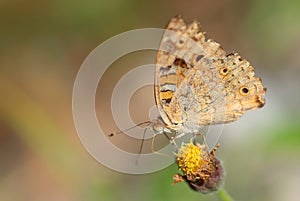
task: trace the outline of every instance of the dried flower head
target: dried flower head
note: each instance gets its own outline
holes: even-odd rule
[[[215,152],[219,146],[218,144],[211,152],[209,152],[206,144],[202,145],[198,144],[199,143],[195,144],[191,141],[190,143],[183,143],[178,151],[176,155],[176,161],[178,165],[179,170],[181,170],[184,174],[176,174],[173,178],[175,184],[182,181],[186,181],[193,190],[198,191],[203,193],[207,193],[215,191],[219,188],[222,183],[223,179],[223,169],[219,160],[215,156]]]

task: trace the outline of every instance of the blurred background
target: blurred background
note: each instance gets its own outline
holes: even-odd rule
[[[27,0],[1,0],[0,5],[0,90],[1,94],[0,105],[0,200],[41,201],[60,200],[64,201],[127,200],[219,200],[215,194],[204,195],[191,191],[185,183],[172,185],[172,176],[178,172],[177,167],[173,165],[161,171],[145,175],[126,175],[111,170],[103,166],[93,159],[83,147],[76,132],[72,117],[72,89],[76,75],[82,63],[89,53],[101,43],[113,36],[126,31],[139,28],[163,28],[173,16],[180,14],[186,21],[199,20],[208,37],[220,43],[227,52],[237,52],[254,66],[257,76],[261,77],[267,90],[265,107],[259,110],[247,112],[239,121],[226,125],[220,139],[221,147],[216,156],[222,161],[226,170],[224,186],[233,199],[242,201],[263,200],[279,201],[284,200],[294,201],[299,200],[300,176],[300,95],[299,90],[300,78],[300,1],[262,0],[239,1],[235,0],[212,1],[204,0],[191,0],[183,1],[175,0],[153,1],[129,0],[104,1],[54,0],[39,1]],[[99,87],[96,99],[96,106],[100,124],[105,127],[107,133],[119,131],[112,119],[109,100],[115,83],[127,71],[143,61],[153,63],[155,59],[155,52],[135,53],[121,59],[110,68],[101,82],[105,87]],[[151,87],[146,87],[143,92],[137,93],[136,102],[132,103],[139,112],[133,112],[133,117],[138,123],[147,119],[147,112],[153,101],[147,102],[153,93]],[[135,151],[139,149],[139,141],[128,140],[119,145]]]

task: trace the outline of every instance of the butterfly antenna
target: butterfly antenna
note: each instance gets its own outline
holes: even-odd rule
[[[151,121],[148,121],[144,122],[137,124],[134,126],[124,130],[119,131],[114,133],[111,133],[107,136],[112,137],[119,134],[123,133],[135,128],[140,126],[144,126],[149,127],[147,126],[151,125]]]

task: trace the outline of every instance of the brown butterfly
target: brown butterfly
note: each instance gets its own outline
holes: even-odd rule
[[[261,79],[254,76],[254,68],[247,60],[243,59],[236,53],[228,54],[223,50],[219,44],[209,39],[205,39],[204,33],[201,32],[199,23],[195,21],[188,25],[179,17],[173,17],[167,26],[161,42],[160,49],[157,55],[155,79],[155,93],[156,103],[162,120],[161,124],[163,125],[165,130],[178,133],[182,135],[185,133],[198,133],[201,127],[209,125],[227,123],[235,121],[241,117],[248,110],[254,110],[263,107],[265,103],[264,97],[266,90],[262,84]],[[162,128],[158,127],[158,130],[162,132]]]

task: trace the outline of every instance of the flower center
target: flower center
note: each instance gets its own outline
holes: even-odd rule
[[[199,168],[200,170],[200,168],[204,162],[202,155],[203,152],[200,146],[196,146],[192,142],[188,143],[183,143],[178,152],[176,155],[177,157],[177,161],[179,169],[180,170],[184,172],[186,174],[190,174],[194,175]]]

